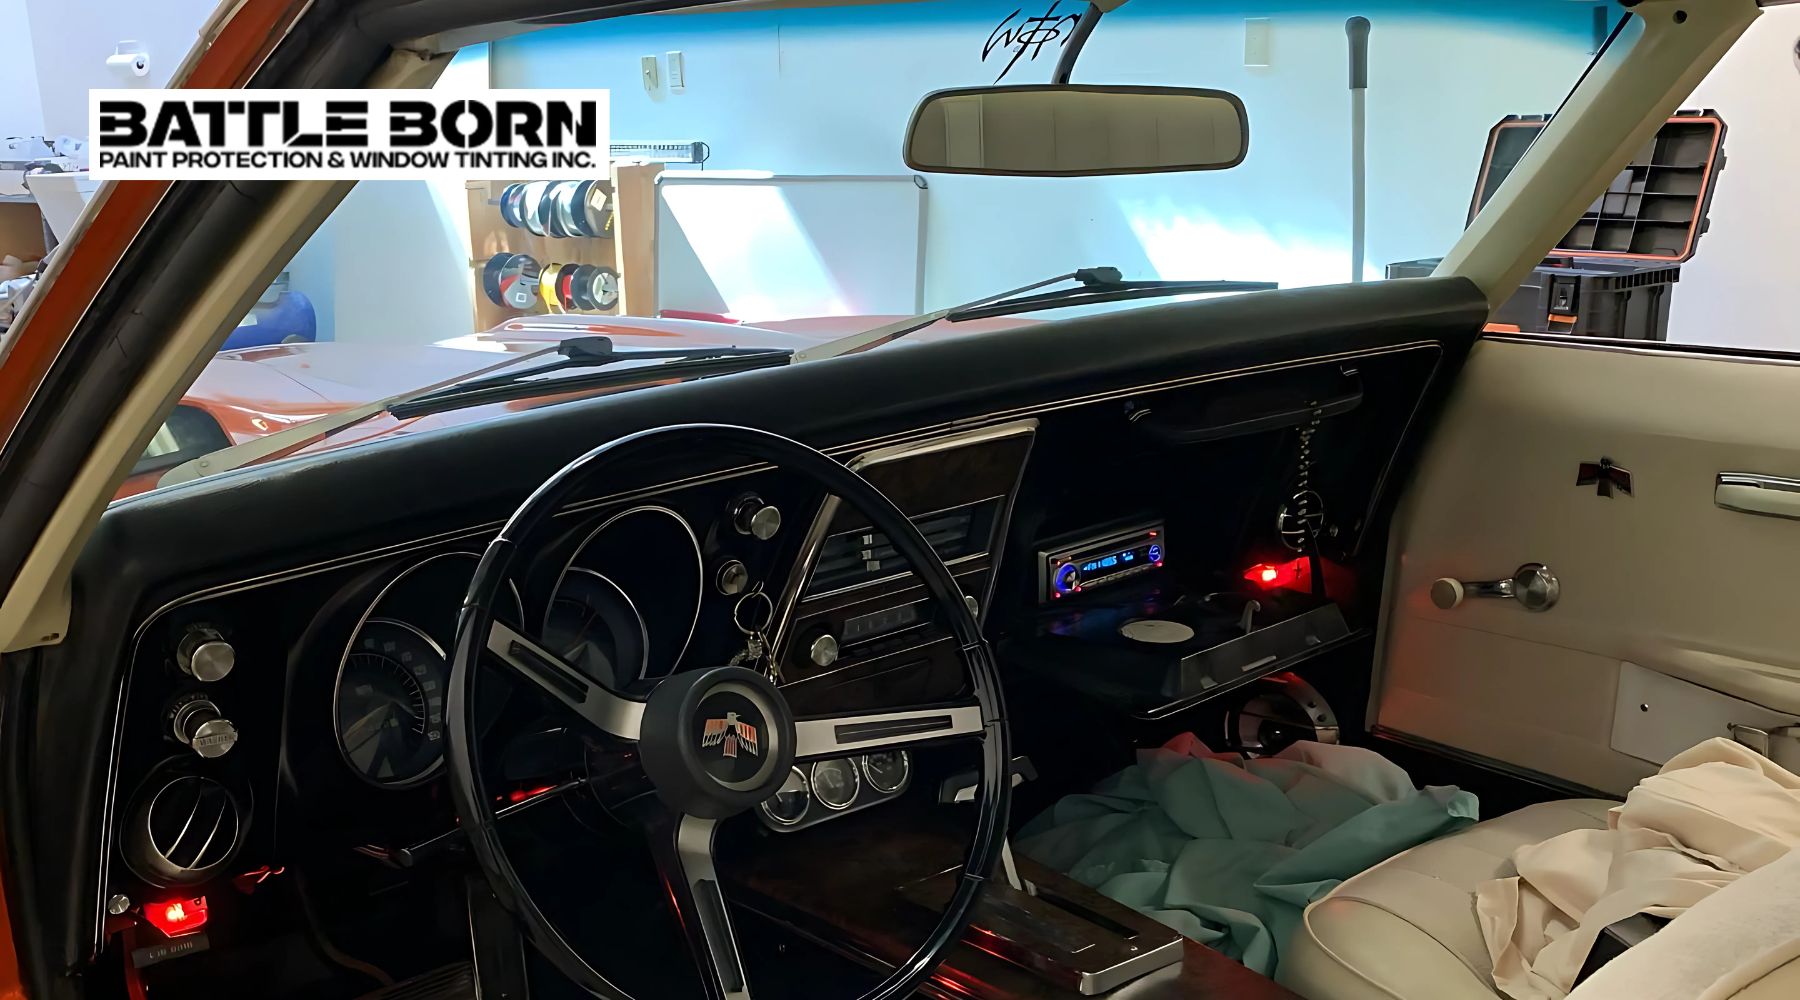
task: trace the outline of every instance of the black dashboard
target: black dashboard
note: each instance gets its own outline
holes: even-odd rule
[[[8,701],[31,703],[38,718],[80,716],[84,725],[8,732],[39,765],[8,780],[64,793],[23,822],[60,830],[23,892],[73,971],[112,951],[116,960],[177,970],[179,951],[140,926],[119,959],[113,936],[172,903],[206,906],[208,962],[244,962],[303,926],[314,938],[334,907],[356,909],[351,935],[404,917],[452,942],[467,936],[428,870],[457,840],[443,776],[443,692],[456,615],[482,546],[530,489],[579,451],[639,428],[734,417],[823,448],[868,478],[925,531],[1007,659],[1007,685],[1049,684],[1121,716],[1165,716],[1371,629],[1389,512],[1421,433],[1486,312],[1472,285],[1436,280],[1295,293],[1251,310],[1255,298],[1174,305],[686,384],[531,411],[479,425],[346,449],[123,502],[108,512],[77,573],[75,636],[14,677]],[[568,507],[499,612],[586,670],[628,689],[681,669],[730,663],[766,642],[768,668],[799,716],[954,698],[962,688],[955,645],[892,548],[860,515],[791,474],[724,456],[669,454],[637,464]],[[593,773],[596,758],[531,689],[494,667],[477,678],[483,740],[498,748],[491,783],[518,809]],[[766,836],[785,836],[907,795],[917,767],[892,755],[805,771],[754,816]],[[1245,573],[1300,566],[1310,578],[1245,598]],[[1122,626],[1147,620],[1181,626],[1148,642]]]

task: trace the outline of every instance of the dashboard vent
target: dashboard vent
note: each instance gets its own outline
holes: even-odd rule
[[[200,882],[223,868],[237,852],[244,822],[235,796],[219,781],[192,774],[173,777],[147,787],[141,795],[125,837],[125,854],[135,872],[148,881],[162,885]]]
[[[862,585],[910,572],[910,567],[883,532],[866,529],[827,536],[802,596],[811,597]],[[914,518],[914,522],[941,559],[948,562],[987,550],[1001,501],[996,498]]]

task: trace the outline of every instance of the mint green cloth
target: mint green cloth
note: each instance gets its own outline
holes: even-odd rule
[[[1190,735],[1161,749],[1140,752],[1138,763],[1106,779],[1090,794],[1068,796],[1024,827],[1015,845],[1025,854],[1224,953],[1265,975],[1273,975],[1306,906],[1346,879],[1410,847],[1470,825],[1478,818],[1475,795],[1445,786],[1416,790],[1403,770],[1370,750],[1300,742],[1277,756],[1250,760],[1209,753]]]

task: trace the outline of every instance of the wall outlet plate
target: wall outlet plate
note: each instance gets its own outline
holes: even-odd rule
[[[1269,18],[1249,18],[1245,22],[1244,66],[1254,68],[1268,68],[1271,63],[1271,23]]]

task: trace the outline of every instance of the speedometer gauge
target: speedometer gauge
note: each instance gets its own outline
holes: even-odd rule
[[[441,766],[444,731],[443,699],[449,672],[444,652],[424,633],[400,620],[369,619],[358,632],[343,661],[334,698],[335,729],[340,750],[351,767],[366,780],[385,787],[407,787],[426,779]]]

